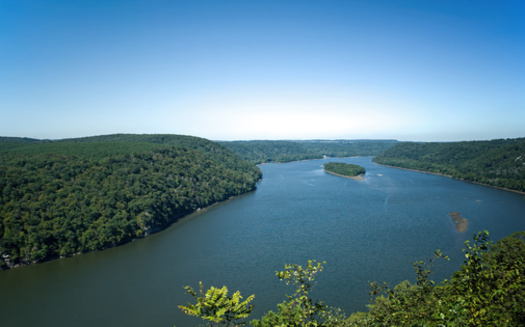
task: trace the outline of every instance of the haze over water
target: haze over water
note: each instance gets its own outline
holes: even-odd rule
[[[282,270],[285,263],[305,264],[308,259],[327,260],[326,270],[319,275],[318,283],[312,295],[325,301],[328,306],[340,307],[348,313],[366,309],[368,281],[386,281],[393,285],[405,279],[415,281],[411,263],[417,260],[428,260],[437,248],[451,257],[450,262],[438,262],[433,279],[440,280],[449,277],[463,261],[463,243],[478,231],[487,229],[494,241],[519,230],[525,230],[525,195],[518,194],[454,180],[445,177],[385,167],[372,163],[370,158],[325,159],[281,164],[266,164],[261,166],[264,176],[256,191],[208,208],[186,218],[162,232],[120,247],[8,271],[0,272],[0,307],[2,311],[2,325],[12,326],[189,326],[200,324],[199,320],[185,317],[176,306],[192,300],[183,290],[184,285],[198,286],[200,280],[206,287],[227,285],[231,293],[239,289],[244,296],[256,294],[253,318],[257,318],[284,300],[284,295],[293,291],[273,275],[276,270]],[[325,174],[321,165],[329,160],[358,164],[367,168],[366,180],[358,181]],[[457,232],[449,216],[455,210],[470,221],[466,233]]]

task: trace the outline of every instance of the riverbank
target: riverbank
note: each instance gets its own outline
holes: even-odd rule
[[[427,171],[400,167],[373,162],[375,163],[382,166],[387,167],[400,169],[410,171],[423,173],[441,176],[446,177],[453,179],[462,181],[473,184],[490,187],[493,188],[515,193],[523,195],[525,195],[525,192],[520,191],[501,187],[496,186],[488,184],[481,183],[453,177],[452,175],[448,175],[446,174]]]
[[[361,181],[365,179],[364,174],[360,174],[355,176],[351,176],[339,174],[324,170],[326,173],[340,177],[342,177],[357,180]]]
[[[287,161],[274,161],[257,163],[256,166],[268,164],[282,164],[299,162],[303,162],[317,160],[323,160],[332,158],[339,159],[358,158],[367,157],[371,157],[369,156],[354,156],[336,157],[325,156],[321,157],[318,157],[306,159],[302,159]]]
[[[141,236],[133,238],[125,242],[113,244],[109,246],[88,251],[72,253],[65,255],[49,257],[43,260],[18,262],[11,265],[9,257],[4,255],[5,256],[0,257],[4,263],[0,265],[0,271],[16,269],[37,264],[45,263],[51,261],[74,257],[76,256],[93,252],[98,252],[117,247],[146,238],[150,236],[161,232],[173,225],[177,223],[183,223],[196,213],[203,213],[213,207],[225,202],[250,193],[255,192],[256,188],[255,189],[217,201],[213,202],[206,206],[197,208],[195,210],[176,217],[172,220],[164,225],[149,229],[147,233],[145,233]],[[262,178],[257,181],[260,182]]]

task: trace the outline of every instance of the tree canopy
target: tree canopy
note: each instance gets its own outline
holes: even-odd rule
[[[518,191],[525,192],[525,137],[516,139],[504,139],[488,141],[474,141],[439,143],[416,143],[410,142],[400,143],[387,150],[373,159],[376,163],[397,167],[443,174],[459,179]]]
[[[326,172],[338,175],[352,177],[365,174],[367,170],[363,167],[358,165],[338,162],[330,162],[323,165],[324,169]]]
[[[54,141],[46,141],[6,138],[0,139],[0,266],[7,267],[19,264],[26,264],[79,253],[102,249],[121,244],[162,229],[179,218],[200,208],[255,189],[261,173],[257,167],[241,159],[217,143],[195,137],[172,135],[110,135],[90,138]]]
[[[285,162],[314,159],[319,159],[325,157],[373,156],[378,154],[393,146],[398,141],[392,140],[303,140],[301,141],[239,141],[219,142],[223,145],[244,159],[254,163]]]
[[[347,316],[340,308],[331,308],[322,301],[312,299],[311,291],[315,284],[316,274],[322,272],[325,262],[309,261],[304,268],[297,264],[285,265],[285,271],[276,272],[277,277],[296,286],[295,293],[286,296],[287,301],[277,304],[277,312],[270,311],[261,317],[250,322],[252,326],[264,327],[285,326],[361,327],[404,326],[504,326],[508,327],[525,326],[525,238],[525,232],[517,232],[494,244],[489,238],[488,232],[484,231],[474,235],[473,242],[465,241],[465,260],[463,265],[447,280],[437,284],[430,278],[435,261],[439,259],[449,260],[447,256],[437,250],[428,262],[418,261],[413,264],[416,276],[415,283],[404,281],[391,288],[385,283],[370,282],[370,302],[368,312],[357,312]],[[215,316],[218,325],[229,325],[230,321],[225,317]],[[188,312],[184,313],[207,319],[205,312]],[[210,308],[220,307],[221,302],[212,300],[207,302]]]

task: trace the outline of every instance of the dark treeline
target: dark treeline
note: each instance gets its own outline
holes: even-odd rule
[[[373,159],[377,163],[403,168],[419,170],[448,175],[458,179],[525,192],[525,138],[517,139],[503,139],[488,141],[472,141],[445,143],[400,143],[384,152]]]
[[[361,175],[366,173],[366,169],[363,167],[358,165],[336,162],[328,162],[330,163],[325,163],[323,166],[325,171],[331,173],[339,175],[348,176],[350,177],[355,176]]]
[[[373,156],[379,154],[399,142],[392,140],[307,140],[305,141],[241,141],[219,142],[244,159],[254,163],[285,162],[313,159],[319,159],[325,156],[332,157]]]
[[[217,143],[195,137],[171,135],[110,135],[90,138],[54,141],[41,141],[29,139],[0,138],[0,265],[4,267],[42,261],[61,256],[107,248],[141,237],[165,227],[180,217],[211,204],[254,189],[262,174],[257,167],[241,159]]]

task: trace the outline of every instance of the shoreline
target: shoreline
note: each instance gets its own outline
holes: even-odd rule
[[[406,168],[394,166],[373,162],[375,163],[382,166],[399,169],[410,171],[423,173],[435,175],[450,178],[455,180],[462,181],[473,184],[489,187],[501,190],[515,193],[523,195],[525,195],[525,192],[496,186],[481,183],[458,178],[454,178],[453,176],[440,173],[433,172],[421,170]]]
[[[354,176],[343,175],[327,171],[324,169],[323,169],[325,173],[326,173],[340,177],[347,178],[360,181],[364,180],[365,179],[364,175],[366,174],[361,174]]]
[[[84,252],[77,252],[70,254],[62,256],[57,256],[51,257],[45,260],[36,262],[20,263],[15,264],[11,266],[5,265],[0,267],[0,271],[4,271],[23,268],[24,267],[47,263],[47,262],[69,258],[85,254],[94,252],[98,252],[117,247],[125,245],[129,243],[144,239],[150,236],[164,231],[169,228],[178,223],[183,223],[188,220],[192,218],[192,215],[203,212],[206,210],[218,205],[222,203],[255,191],[257,188],[240,194],[227,197],[226,199],[217,201],[203,207],[200,207],[194,210],[176,218],[172,221],[168,223],[161,227],[158,227],[146,234],[141,237],[133,238],[125,242],[112,245],[107,247]]]
[[[335,157],[325,156],[321,158],[302,159],[289,161],[277,161],[263,162],[255,164],[256,166],[260,165],[269,164],[281,164],[298,162],[309,161],[318,160],[322,160],[332,158],[342,159],[349,158],[355,158],[370,157],[374,157],[372,156],[357,156],[339,157]]]

